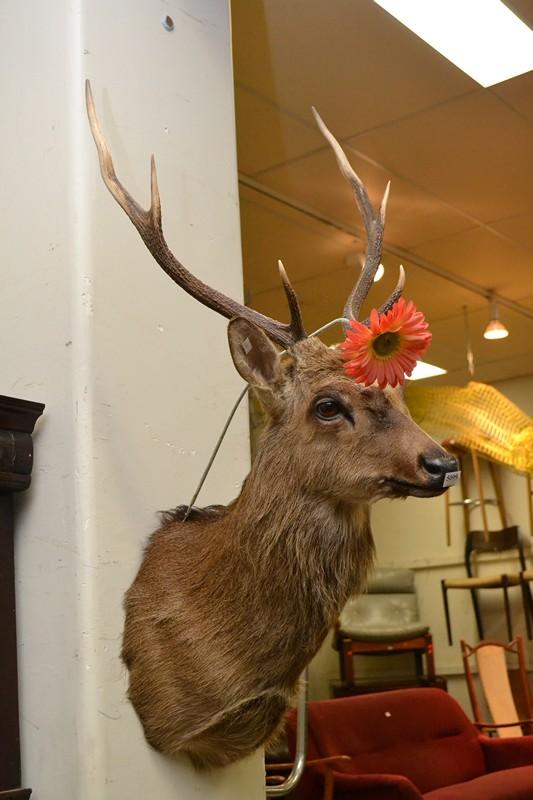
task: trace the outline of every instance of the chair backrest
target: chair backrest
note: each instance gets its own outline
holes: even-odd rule
[[[465,549],[465,561],[468,575],[472,574],[471,558],[476,553],[500,552],[508,550],[516,550],[522,571],[526,569],[526,565],[523,540],[520,534],[518,526],[514,525],[499,530],[487,531],[478,531],[480,530],[469,531],[466,536]]]
[[[366,593],[348,601],[342,611],[339,620],[339,629],[348,631],[355,627],[365,626],[380,627],[402,626],[419,620],[419,613],[414,581],[414,571],[406,569],[376,569],[369,581]]]
[[[523,703],[525,704],[528,718],[532,717],[533,711],[526,666],[522,636],[518,636],[508,644],[484,640],[474,647],[461,640],[466,680],[475,720],[479,723],[491,723],[505,726],[496,730],[501,738],[508,737],[521,736],[523,733],[511,685],[507,660],[507,653],[514,657],[517,666]],[[484,718],[471,667],[472,660],[476,660],[480,686],[491,717],[490,721]],[[516,722],[516,725],[508,725]]]
[[[337,770],[357,774],[397,774],[406,776],[424,793],[444,786],[469,780],[485,773],[485,762],[477,732],[456,701],[442,690],[422,688],[355,696],[333,700],[313,702],[309,704],[309,758],[343,754],[351,756],[352,761],[338,764]],[[289,716],[287,724],[290,749],[294,752],[295,728],[294,718]]]

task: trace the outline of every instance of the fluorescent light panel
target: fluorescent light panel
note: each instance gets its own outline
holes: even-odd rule
[[[410,380],[419,380],[436,376],[446,374],[447,370],[423,361],[418,361],[409,379]]]
[[[499,0],[375,0],[375,2],[458,67],[483,86],[487,87],[529,71],[533,69],[533,31]]]

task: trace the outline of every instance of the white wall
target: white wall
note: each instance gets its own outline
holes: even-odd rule
[[[126,676],[118,657],[122,625],[122,596],[137,570],[144,540],[156,524],[155,511],[188,501],[239,385],[228,355],[224,321],[178,290],[149,257],[133,227],[102,185],[82,103],[83,79],[90,76],[100,117],[122,179],[142,203],[148,203],[150,152],[157,154],[166,236],[179,257],[204,279],[236,297],[242,293],[229,17],[226,0],[113,0],[60,0],[52,3],[5,1],[0,8],[0,63],[2,70],[2,282],[0,334],[3,343],[0,392],[48,404],[37,433],[33,490],[20,503],[17,536],[18,611],[24,784],[33,787],[35,800],[107,800],[130,797],[237,799],[263,797],[262,755],[207,777],[195,775],[186,760],[172,764],[149,749],[125,696]],[[247,422],[244,410],[237,418],[202,497],[210,503],[233,498],[248,466]],[[167,34],[160,22],[169,13],[176,29]]]
[[[452,542],[449,548],[446,543],[444,498],[426,499],[409,498],[404,501],[380,501],[372,509],[372,526],[377,549],[377,563],[382,566],[414,568],[416,572],[416,583],[422,619],[430,625],[434,640],[437,672],[447,678],[450,691],[470,714],[470,706],[463,678],[460,638],[474,644],[478,638],[469,592],[449,591],[449,597],[454,645],[448,646],[440,584],[442,577],[460,577],[464,575],[464,541],[462,512],[459,507],[452,509]],[[510,524],[517,524],[526,537],[530,535],[525,477],[502,468],[502,485]],[[328,639],[315,659],[310,669],[310,693],[312,697],[325,697],[329,694],[330,682],[339,676],[338,657]],[[507,637],[501,590],[479,594],[486,637],[504,641]],[[493,385],[527,413],[533,416],[533,375],[498,382]],[[519,571],[518,560],[504,555],[484,557],[479,569],[479,575]],[[514,631],[526,635],[519,588],[510,589]],[[496,509],[488,507],[490,527],[497,528],[501,525]],[[487,498],[495,496],[487,473],[483,475]],[[461,498],[458,486],[449,493],[452,501]],[[483,523],[477,510],[471,520],[481,528]],[[530,661],[533,661],[533,645],[526,640]],[[360,659],[359,668],[365,670],[364,660]],[[474,482],[471,476],[470,487],[474,493]]]

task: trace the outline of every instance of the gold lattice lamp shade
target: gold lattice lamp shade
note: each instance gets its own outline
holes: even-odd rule
[[[474,449],[484,456],[521,472],[533,473],[533,419],[492,386],[476,382],[470,382],[464,387],[442,386],[419,386],[411,383],[406,392],[406,401],[413,418],[422,428],[439,441],[451,439],[464,448]]]

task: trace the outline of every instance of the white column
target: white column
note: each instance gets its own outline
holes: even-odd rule
[[[5,1],[0,8],[0,66],[2,71],[1,242],[0,339],[3,343],[0,393],[43,401],[48,406],[35,438],[36,460],[32,490],[21,501],[17,526],[18,614],[24,784],[34,788],[36,800],[109,800],[140,799],[258,800],[264,796],[261,753],[224,771],[196,775],[186,759],[173,763],[150,750],[125,695],[126,673],[119,659],[123,595],[139,565],[144,541],[157,524],[155,512],[188,501],[241,384],[229,360],[224,321],[179,290],[151,259],[135,230],[103,186],[83,107],[83,80],[88,76],[120,177],[142,204],[149,204],[149,154],[157,155],[165,234],[176,255],[201,278],[239,299],[242,291],[229,12],[223,0],[57,0],[53,3]],[[247,423],[244,411],[237,417],[202,496],[205,503],[229,501],[249,468]],[[160,21],[169,14],[175,29],[167,33]]]

